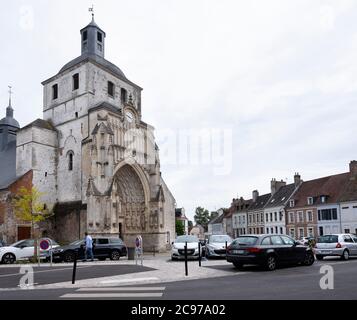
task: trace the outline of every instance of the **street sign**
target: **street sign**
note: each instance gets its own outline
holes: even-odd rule
[[[41,239],[40,246],[41,250],[45,251],[49,250],[51,245],[49,240],[47,239],[43,239],[42,241]]]

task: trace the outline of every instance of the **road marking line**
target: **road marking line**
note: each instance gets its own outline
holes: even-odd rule
[[[140,278],[130,279],[112,280],[102,281],[99,283],[104,284],[114,284],[127,283],[141,281],[156,281],[161,279],[154,277],[150,277],[152,278]]]
[[[123,287],[119,288],[115,287],[109,287],[105,288],[81,288],[75,291],[78,292],[102,292],[109,291],[111,292],[126,291],[165,291],[166,287]]]
[[[67,267],[69,268],[55,269],[39,271],[34,271],[34,274],[50,272],[60,271],[67,270],[72,270],[72,267]],[[0,277],[7,277],[14,276],[18,276],[21,274],[19,273],[15,273],[17,274],[12,274],[0,275]],[[82,269],[92,267],[90,266],[83,266],[81,267],[76,268],[78,269]]]
[[[65,299],[75,299],[96,298],[94,299],[103,298],[159,298],[163,296],[163,293],[90,293],[86,294],[66,294],[60,297],[60,298]]]

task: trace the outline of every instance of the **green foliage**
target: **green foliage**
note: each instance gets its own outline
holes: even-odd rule
[[[185,235],[185,229],[184,225],[182,221],[177,220],[176,223],[176,230],[177,236],[180,236]]]
[[[211,212],[209,221],[211,221],[218,217],[218,212]]]
[[[197,207],[199,208],[196,208],[195,213],[196,213],[194,217],[196,224],[203,226],[206,230],[210,219],[210,215],[209,211],[201,207]]]

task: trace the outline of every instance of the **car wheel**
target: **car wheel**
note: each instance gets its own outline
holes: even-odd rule
[[[120,252],[116,250],[115,250],[111,252],[110,256],[110,260],[114,261],[118,261],[120,258]]]
[[[243,264],[235,262],[233,262],[234,267],[238,269],[239,270],[243,268]]]
[[[346,261],[349,260],[349,252],[350,251],[346,250],[343,252],[343,256],[342,254],[341,259]]]
[[[269,271],[274,271],[276,269],[277,265],[276,257],[272,255],[268,256],[266,263],[266,269]]]
[[[314,264],[315,260],[314,256],[312,252],[307,252],[304,259],[303,264],[305,266],[310,266]]]
[[[64,255],[64,262],[69,263],[74,261],[74,253],[72,252],[66,252]]]
[[[3,257],[2,259],[2,263],[5,264],[14,264],[16,262],[16,258],[14,254],[10,253],[6,253]]]
[[[316,255],[316,259],[320,261],[324,259],[324,256],[320,255]]]

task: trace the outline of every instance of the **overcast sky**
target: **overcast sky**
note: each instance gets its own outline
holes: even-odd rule
[[[195,206],[203,206],[210,210],[229,206],[235,196],[250,198],[253,190],[258,189],[261,194],[270,192],[270,179],[275,178],[292,182],[294,173],[298,171],[305,180],[347,171],[349,161],[357,158],[357,1],[346,0],[326,1],[283,0],[279,1],[141,0],[128,1],[95,0],[96,23],[106,32],[106,58],[120,67],[129,79],[144,88],[143,97],[143,120],[157,128],[156,136],[163,153],[162,173],[180,208],[185,206],[188,216],[192,218]],[[42,81],[56,74],[65,63],[80,55],[80,30],[90,22],[88,8],[93,1],[0,0],[1,55],[0,64],[0,118],[4,115],[8,100],[7,85],[13,85],[15,116],[22,126],[42,116]],[[165,161],[166,133],[167,128],[179,132],[183,129],[194,130],[214,129],[232,131],[232,154],[225,148],[225,156],[232,164],[232,169],[219,174],[214,163],[172,163]]]

